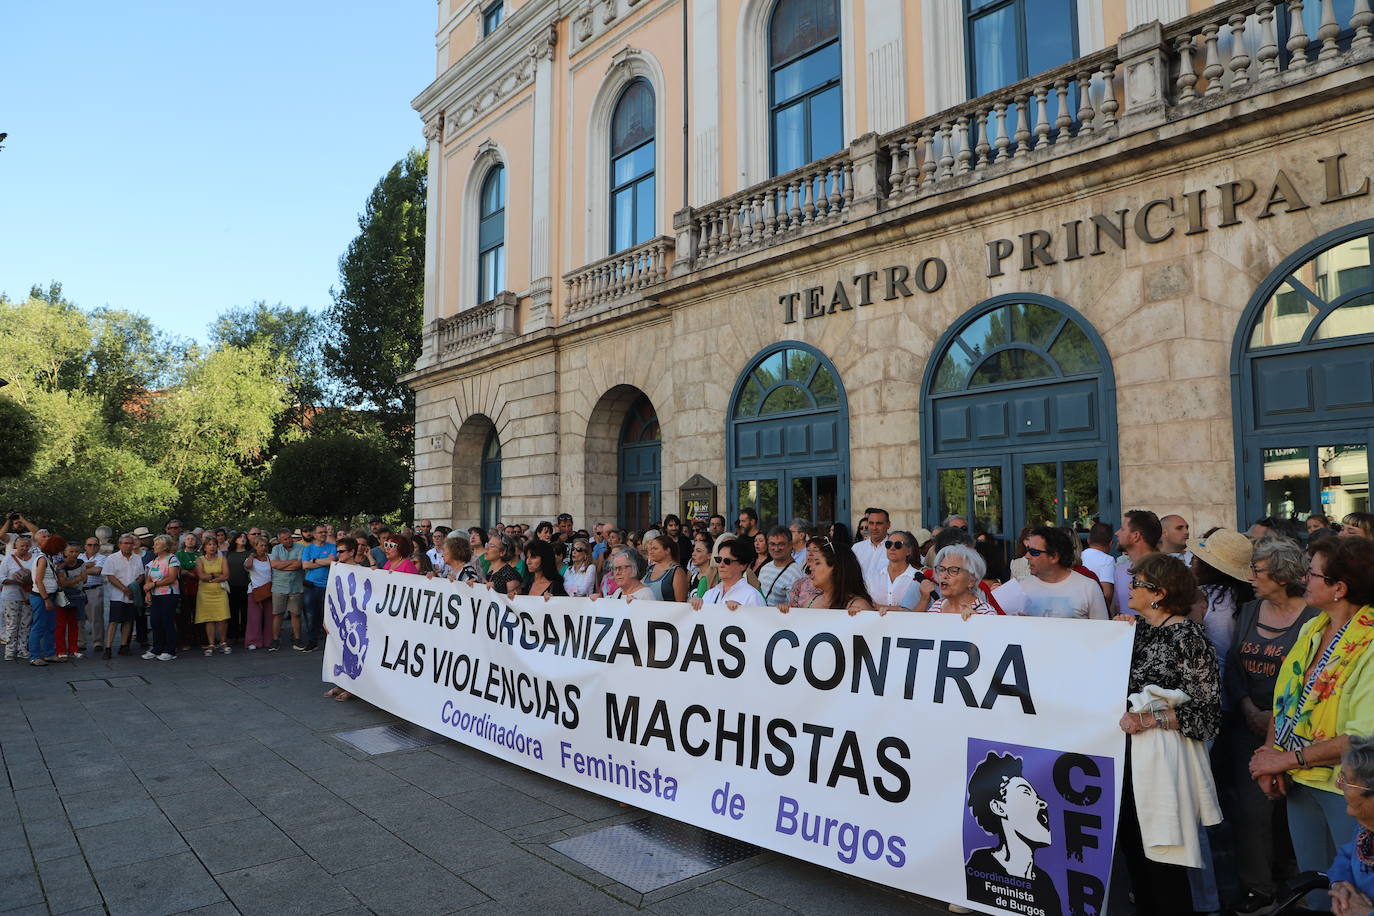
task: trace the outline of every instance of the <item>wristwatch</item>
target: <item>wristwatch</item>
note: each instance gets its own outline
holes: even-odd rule
[[[1305,753],[1303,748],[1299,747],[1294,750],[1295,757],[1300,768],[1307,768],[1308,765],[1305,759]]]

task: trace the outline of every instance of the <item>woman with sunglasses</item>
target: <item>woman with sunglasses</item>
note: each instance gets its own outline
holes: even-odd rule
[[[383,569],[390,571],[420,575],[419,569],[411,557],[414,551],[414,543],[409,537],[403,534],[392,533],[385,536],[381,545],[386,558]]]
[[[901,610],[900,603],[918,573],[915,536],[905,531],[892,531],[884,542],[887,561],[884,576],[880,577],[885,590],[883,594],[869,596],[881,611]]]
[[[592,558],[592,550],[590,542],[586,538],[575,537],[570,552],[570,562],[563,571],[564,586],[569,596],[578,597],[587,597],[598,596],[597,570]]]
[[[1202,626],[1188,617],[1197,598],[1197,585],[1185,563],[1166,554],[1151,553],[1137,559],[1130,569],[1128,605],[1135,615],[1119,615],[1114,619],[1134,624],[1134,639],[1127,691],[1135,696],[1152,687],[1181,692],[1187,699],[1173,706],[1159,701],[1124,712],[1118,724],[1128,739],[1117,842],[1129,870],[1138,915],[1168,916],[1193,912],[1188,870],[1180,861],[1200,866],[1202,859],[1197,823],[1221,821],[1204,744],[1217,736],[1221,716],[1219,676],[1214,652]],[[1201,760],[1200,766],[1159,769],[1149,752],[1160,745],[1144,736],[1155,730],[1178,732],[1184,757]],[[1139,801],[1150,815],[1142,826],[1135,793],[1137,784],[1148,787],[1154,795],[1172,794],[1179,814],[1163,822],[1165,836],[1159,836],[1159,805],[1144,797]],[[1177,845],[1178,853],[1168,863],[1147,857],[1146,848]],[[1180,773],[1195,773],[1197,781],[1188,786],[1176,783]]]
[[[848,544],[837,543],[824,536],[815,536],[808,541],[808,564],[812,585],[817,591],[805,607],[844,609],[852,616],[863,610],[874,610],[874,605],[866,588],[859,561]],[[789,613],[790,606],[785,605],[778,608],[784,613]]]
[[[704,604],[724,604],[731,612],[741,607],[767,607],[763,595],[745,579],[745,574],[756,559],[752,538],[735,537],[724,541],[718,545],[714,558],[720,581],[700,598],[692,597],[691,606],[698,611]]]
[[[1353,735],[1374,733],[1374,607],[1374,542],[1357,536],[1322,539],[1309,547],[1305,599],[1322,612],[1303,626],[1294,645],[1279,668],[1273,699],[1274,716],[1265,743],[1252,756],[1249,770],[1263,792],[1272,799],[1287,796],[1289,828],[1300,870],[1319,870],[1329,864],[1338,847],[1352,832],[1355,823],[1336,784],[1336,768]],[[1312,909],[1329,908],[1326,891],[1313,891],[1306,900]]]

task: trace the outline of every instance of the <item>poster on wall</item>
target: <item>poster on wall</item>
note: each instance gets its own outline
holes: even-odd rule
[[[1113,622],[924,614],[755,609],[607,599],[502,597],[484,587],[335,565],[328,583],[323,678],[404,719],[515,764],[618,801],[872,881],[993,913],[1048,914],[1098,913],[1104,906],[1115,831],[1125,741],[1117,725],[1124,703],[1133,630]]]

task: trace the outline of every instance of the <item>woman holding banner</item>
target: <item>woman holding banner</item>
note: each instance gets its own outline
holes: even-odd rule
[[[806,607],[845,609],[851,617],[861,611],[875,609],[864,582],[864,578],[857,558],[848,544],[835,542],[829,537],[817,534],[808,541],[808,565],[811,583],[817,591]],[[778,608],[785,614],[791,609],[785,605]]]
[[[719,582],[700,598],[693,597],[690,602],[694,610],[698,610],[705,604],[724,604],[732,611],[742,607],[767,607],[763,594],[746,580],[745,575],[756,558],[752,538],[732,538],[718,544],[714,559],[719,575]]]
[[[486,580],[491,588],[501,594],[508,595],[518,594],[522,579],[521,575],[514,565],[517,552],[514,540],[508,535],[494,535],[487,541],[485,555],[488,565]]]
[[[560,574],[553,546],[549,542],[536,537],[525,546],[525,557],[527,572],[521,587],[521,594],[533,596],[554,597],[566,597],[567,593],[562,575]]]
[[[632,547],[622,547],[612,554],[608,564],[615,588],[614,596],[628,601],[637,598],[654,601],[657,597],[653,590],[644,584],[643,579],[648,570],[648,564],[644,556]]]
[[[1119,615],[1116,620],[1135,624],[1135,635],[1128,683],[1133,708],[1124,713],[1118,725],[1129,736],[1122,786],[1117,848],[1127,861],[1138,916],[1171,916],[1193,912],[1187,868],[1201,864],[1197,823],[1221,820],[1203,743],[1216,738],[1221,718],[1219,674],[1214,652],[1202,626],[1188,617],[1198,593],[1192,573],[1181,560],[1156,552],[1140,558],[1131,566],[1128,606],[1137,616]],[[1199,766],[1167,768],[1151,761],[1168,760],[1168,746],[1161,744],[1166,732],[1178,732],[1182,759],[1195,759]]]

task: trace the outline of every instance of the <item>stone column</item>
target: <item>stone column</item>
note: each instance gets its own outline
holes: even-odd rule
[[[437,362],[439,357],[438,330],[439,289],[437,280],[438,252],[442,250],[439,237],[441,224],[438,211],[441,198],[441,171],[442,148],[440,140],[443,132],[444,114],[440,113],[425,122],[423,134],[427,142],[427,184],[425,261],[423,295],[422,352],[415,368],[425,368]]]
[[[720,105],[719,28],[719,0],[696,0],[690,6],[690,60],[686,62],[691,104],[690,116],[691,130],[689,205],[698,206],[714,201],[721,196],[720,183],[721,152],[719,118]]]
[[[552,294],[553,282],[551,274],[550,243],[552,232],[550,217],[550,201],[553,191],[551,183],[552,111],[553,74],[552,63],[557,40],[557,29],[552,25],[546,34],[530,45],[528,52],[535,62],[533,119],[534,123],[533,148],[530,256],[531,304],[527,332],[552,325]]]

